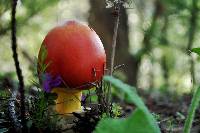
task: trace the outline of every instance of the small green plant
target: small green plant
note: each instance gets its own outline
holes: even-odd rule
[[[161,118],[159,114],[153,113],[152,114],[156,121],[160,121]]]
[[[38,78],[39,74],[38,76],[37,70],[35,70],[35,77],[31,80],[33,85],[37,88],[36,92],[34,93],[37,93],[29,97],[29,113],[30,115],[27,122],[27,126],[29,129],[33,127],[37,128],[44,131],[46,130],[50,131],[54,131],[58,128],[56,123],[59,121],[59,115],[56,114],[51,107],[51,106],[55,105],[55,100],[57,97],[58,96],[54,93],[46,93],[46,92],[41,90],[42,86]],[[41,66],[42,68],[42,72],[45,72],[46,68],[47,67],[42,64],[37,64]],[[47,53],[45,52],[43,54],[43,58],[45,58]],[[34,62],[38,62],[36,58]],[[44,52],[45,50],[46,51],[45,47],[44,48]],[[41,59],[43,60],[45,59]],[[40,78],[42,78],[41,76]]]
[[[111,113],[112,111],[112,116],[113,118],[117,118],[121,115],[122,109],[122,107],[116,103],[113,103],[111,109],[112,107]]]
[[[54,99],[55,100],[57,98],[56,94],[52,93],[46,93],[42,91],[38,91],[37,96],[30,99],[30,111],[29,109],[30,116],[27,125],[29,127],[33,126],[33,123],[36,128],[44,129],[42,130],[48,129],[52,131],[56,128],[56,121],[58,121],[58,116],[51,110],[49,106],[54,105],[55,105]]]
[[[169,118],[166,123],[167,125],[168,131],[171,132],[172,132],[174,127],[175,127],[174,120],[173,118]]]
[[[184,120],[186,119],[184,115],[182,113],[178,112],[176,112],[176,116],[179,118],[177,119]]]

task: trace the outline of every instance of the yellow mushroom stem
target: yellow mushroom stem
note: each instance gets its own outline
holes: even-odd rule
[[[81,107],[81,98],[82,94],[81,90],[72,90],[65,88],[55,88],[50,92],[56,93],[58,96],[56,100],[56,108],[55,108],[58,113],[61,114],[65,114],[75,112],[80,112],[82,110]]]

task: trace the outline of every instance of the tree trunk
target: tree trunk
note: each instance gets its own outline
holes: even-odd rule
[[[89,19],[88,17],[89,24],[97,33],[100,37],[104,45],[107,57],[107,68],[109,68],[111,56],[111,51],[112,45],[111,47],[113,32],[114,24],[114,20],[113,9],[111,8],[106,8],[106,4],[105,1],[101,0],[90,0],[91,8],[89,13]],[[125,9],[123,7],[120,12],[120,22],[118,32],[115,61],[115,66],[117,65],[124,64],[125,66],[126,67],[120,69],[126,76],[127,80],[126,80],[129,84],[134,85],[136,86],[137,84],[138,61],[133,58],[129,52],[129,43],[128,32],[129,34],[128,25],[128,17]]]

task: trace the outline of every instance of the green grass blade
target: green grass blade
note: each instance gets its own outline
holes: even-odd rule
[[[191,104],[190,105],[189,112],[187,118],[185,122],[184,129],[184,133],[190,133],[190,132],[192,125],[193,120],[195,115],[195,112],[199,104],[200,98],[200,87],[198,87],[196,91],[194,93]]]

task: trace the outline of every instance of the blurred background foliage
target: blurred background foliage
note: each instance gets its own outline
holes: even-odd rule
[[[124,67],[117,69],[115,75],[124,81],[141,89],[150,90],[160,90],[165,92],[180,93],[190,92],[195,85],[200,83],[200,64],[196,61],[200,59],[194,54],[190,54],[190,49],[194,47],[199,47],[200,37],[200,31],[199,18],[198,14],[200,6],[200,2],[196,0],[128,0],[130,1],[123,6],[126,8],[121,10],[119,31],[117,43],[116,65],[124,64]],[[103,42],[107,55],[108,61],[107,66],[109,69],[109,62],[114,22],[114,18],[112,13],[113,9],[107,7],[112,7],[109,0],[25,0],[20,0],[17,9],[17,24],[18,48],[21,65],[25,79],[25,85],[32,85],[31,79],[33,79],[35,59],[36,58],[41,44],[48,31],[57,25],[62,23],[67,20],[79,20],[91,26],[98,34]],[[10,0],[0,0],[0,75],[12,75],[12,78],[17,78],[11,73],[15,73],[15,69],[10,48]]]

